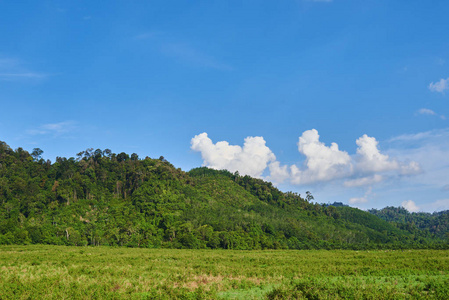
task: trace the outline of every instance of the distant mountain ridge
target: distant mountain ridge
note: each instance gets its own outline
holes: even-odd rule
[[[42,150],[35,148],[31,154],[21,148],[13,150],[4,142],[0,142],[0,244],[22,244],[35,243],[65,245],[101,245],[139,247],[253,249],[313,249],[436,248],[448,248],[447,237],[443,234],[444,228],[440,226],[438,230],[412,224],[406,218],[393,220],[341,204],[329,205],[313,203],[313,196],[307,192],[305,199],[296,193],[280,191],[269,182],[235,173],[204,168],[197,168],[187,172],[175,167],[162,157],[140,159],[137,154],[113,153],[109,150],[88,149],[77,154],[76,158],[58,157],[54,163],[41,159]]]

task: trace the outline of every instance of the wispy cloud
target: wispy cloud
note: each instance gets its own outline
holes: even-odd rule
[[[441,58],[437,58],[436,60],[436,64],[441,66],[445,64],[446,63],[445,59]]]
[[[383,176],[378,174],[374,174],[373,176],[368,176],[360,178],[349,180],[348,180],[344,182],[344,186],[349,187],[357,187],[370,185],[381,182],[385,179],[384,178]]]
[[[27,130],[26,133],[30,135],[45,135],[60,136],[64,134],[68,133],[72,131],[76,128],[76,123],[72,121],[63,121],[65,122],[54,123],[50,123],[41,125],[36,128]]]
[[[8,58],[2,57],[4,58],[0,58],[0,81],[8,81],[31,80],[41,80],[46,78],[50,75],[43,73],[39,72],[31,71],[27,68],[26,68],[22,62],[16,59],[12,58]]]
[[[449,128],[445,128],[443,129],[437,129],[424,132],[422,132],[411,134],[406,134],[397,136],[390,139],[386,142],[408,142],[424,140],[432,139],[433,140],[443,138],[446,140],[449,138]]]
[[[137,40],[144,40],[157,37],[162,35],[162,32],[158,31],[149,31],[145,32],[135,35],[133,38]]]
[[[214,69],[224,71],[232,71],[234,68],[228,64],[221,61],[212,55],[209,54],[188,42],[178,40],[171,38],[164,32],[151,30],[153,31],[144,32],[136,35],[132,39],[143,41],[149,40],[156,46],[160,53],[168,57],[170,57],[182,63],[188,64],[192,66],[203,68]]]
[[[365,196],[361,197],[354,197],[349,199],[348,202],[350,204],[357,204],[366,203],[368,202],[368,198]]]
[[[421,115],[436,116],[444,120],[447,118],[443,115],[440,115],[438,114],[434,111],[430,109],[424,108],[422,108],[417,111],[417,114]]]
[[[404,135],[391,139],[391,142],[387,142],[389,149],[388,153],[393,156],[400,157],[405,160],[416,161],[420,163],[424,172],[407,180],[412,185],[419,185],[425,187],[429,190],[442,192],[441,188],[448,184],[449,164],[449,128],[446,128],[419,133]]]
[[[445,90],[449,89],[449,78],[443,79],[443,78],[439,81],[430,83],[428,87],[430,91],[435,92],[444,93],[445,91]]]
[[[180,43],[171,43],[169,44],[165,44],[161,46],[161,50],[163,54],[167,55],[179,60],[196,66],[215,69],[225,71],[230,71],[234,69],[229,65],[221,62],[215,58],[201,51],[196,49],[189,45]]]
[[[350,204],[361,204],[366,203],[370,200],[368,198],[372,193],[372,188],[370,187],[365,193],[363,197],[354,197],[349,199],[348,202]]]
[[[0,73],[0,79],[5,80],[25,79],[42,79],[47,77],[49,75],[41,73],[26,72],[24,73]]]
[[[433,110],[425,108],[422,108],[418,110],[418,114],[427,115],[437,115]]]
[[[4,58],[0,58],[0,69],[9,68],[16,66],[18,63],[19,62],[15,59],[10,58],[6,58],[2,57]]]
[[[448,210],[449,210],[449,199],[440,199],[433,202],[426,204],[422,204],[421,207],[422,207],[424,211],[433,212]]]

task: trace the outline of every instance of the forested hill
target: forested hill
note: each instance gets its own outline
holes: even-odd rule
[[[449,239],[449,210],[431,213],[417,212],[411,213],[401,207],[387,207],[380,210],[374,209],[369,210],[369,212],[386,221],[390,222],[400,228],[406,229],[408,231],[421,231],[425,232],[430,236],[435,236],[441,238],[445,238]]]
[[[135,154],[113,153],[109,150],[91,149],[78,153],[76,158],[57,158],[55,163],[41,159],[42,151],[36,148],[31,154],[21,148],[13,150],[4,142],[0,142],[0,244],[18,244],[37,243],[63,245],[112,245],[136,247],[207,248],[243,249],[275,249],[346,248],[351,249],[448,247],[446,237],[414,227],[409,229],[394,222],[388,222],[372,214],[351,207],[322,205],[312,202],[313,196],[309,194],[304,198],[294,192],[283,193],[268,182],[246,176],[203,168],[193,169],[189,173],[176,168],[162,157],[158,159],[147,158],[141,159]]]

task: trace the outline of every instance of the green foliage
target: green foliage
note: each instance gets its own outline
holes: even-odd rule
[[[380,210],[372,209],[369,212],[401,229],[408,231],[413,234],[418,236],[425,237],[439,238],[443,239],[448,238],[447,234],[449,231],[449,210],[439,212],[435,212],[431,214],[422,212],[416,213],[411,213],[402,207],[387,207]]]
[[[412,229],[385,221],[373,215],[354,208],[312,203],[313,197],[308,191],[305,199],[295,192],[283,193],[269,182],[227,171],[198,168],[186,173],[170,164],[164,157],[139,159],[138,154],[113,153],[108,149],[104,150],[91,148],[78,153],[76,158],[57,157],[56,162],[45,161],[41,158],[42,150],[36,147],[31,154],[21,148],[13,151],[5,142],[0,142],[0,244],[44,244],[80,246],[93,245],[159,248],[221,249],[351,249],[448,247],[446,236],[427,234],[418,227]]]

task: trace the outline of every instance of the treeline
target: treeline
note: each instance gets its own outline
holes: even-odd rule
[[[42,150],[35,148],[31,154],[21,148],[13,150],[4,142],[0,142],[0,244],[104,245],[137,247],[255,249],[324,249],[419,248],[436,248],[447,247],[446,237],[431,233],[422,234],[420,229],[402,227],[395,222],[388,222],[369,213],[349,207],[317,204],[313,202],[313,196],[308,192],[304,197],[294,192],[283,193],[268,182],[248,176],[205,168],[199,168],[186,172],[176,168],[162,157],[155,159],[147,157],[142,159],[136,154],[114,153],[110,150],[88,149],[70,158],[58,157],[54,163],[42,159]]]

